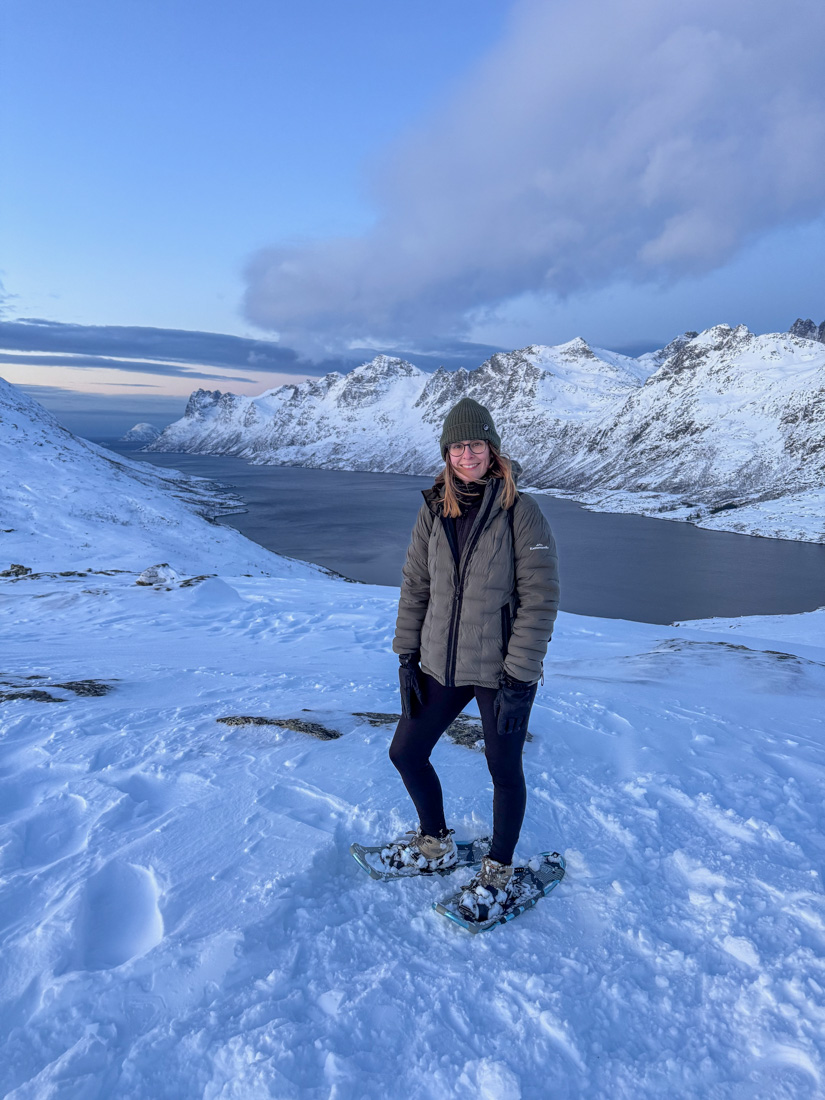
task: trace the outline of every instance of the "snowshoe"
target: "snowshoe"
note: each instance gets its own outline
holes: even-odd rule
[[[558,852],[540,854],[523,866],[515,867],[503,887],[492,882],[488,885],[475,880],[462,889],[432,906],[437,912],[474,934],[511,921],[532,907],[558,885],[565,873],[565,861]]]
[[[450,847],[441,848],[437,851],[425,843],[423,853],[419,844],[421,833],[411,832],[393,843],[377,846],[365,846],[354,842],[349,849],[356,861],[371,877],[381,880],[431,874],[448,875],[457,869],[480,863],[489,850],[490,838],[486,837],[470,841],[453,841],[452,836],[448,837]],[[447,843],[437,838],[428,838],[440,846]]]

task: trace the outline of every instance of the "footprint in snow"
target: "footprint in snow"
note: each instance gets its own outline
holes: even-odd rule
[[[54,799],[46,800],[36,814],[26,822],[23,833],[23,845],[21,866],[25,868],[40,868],[80,851],[85,847],[89,826],[86,800],[75,794],[63,794]]]
[[[77,949],[76,969],[93,971],[114,968],[146,953],[162,941],[164,933],[163,919],[159,907],[160,891],[151,869],[119,861],[111,861],[87,881],[83,892],[80,909],[75,925]]]
[[[20,869],[29,870],[38,870],[68,856],[76,854],[85,847],[89,828],[87,805],[82,797],[64,792],[55,797],[44,800],[30,816],[18,821],[9,833],[9,840],[3,847],[0,865],[7,872]]]
[[[128,796],[134,804],[134,809],[140,815],[158,815],[170,808],[174,801],[173,793],[168,783],[140,772],[136,772],[129,775],[110,779],[111,785]]]

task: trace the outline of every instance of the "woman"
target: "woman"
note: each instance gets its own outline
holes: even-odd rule
[[[419,829],[382,850],[382,860],[389,868],[414,867],[428,872],[455,865],[458,853],[445,820],[441,786],[428,758],[442,733],[474,696],[481,714],[487,762],[494,785],[492,846],[480,869],[464,893],[461,904],[481,920],[492,902],[505,903],[527,797],[521,761],[529,716],[557,612],[559,588],[555,543],[546,519],[533,499],[518,492],[515,482],[521,467],[501,453],[501,443],[488,410],[465,397],[446,416],[440,442],[445,468],[424,496],[405,562],[393,650],[399,654],[402,713],[389,753],[419,814]]]

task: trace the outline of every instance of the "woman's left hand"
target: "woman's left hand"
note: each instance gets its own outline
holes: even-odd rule
[[[497,721],[497,732],[499,736],[507,736],[526,735],[528,719],[536,693],[538,685],[516,680],[504,674],[501,679],[499,689],[494,700],[494,711]]]
[[[417,698],[419,708],[423,705],[424,699],[422,688],[422,674],[419,664],[420,653],[417,651],[413,653],[399,655],[399,673],[402,710],[402,716],[407,719],[414,717],[414,698]]]

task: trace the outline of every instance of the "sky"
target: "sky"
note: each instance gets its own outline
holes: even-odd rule
[[[422,365],[477,366],[490,348],[557,343],[581,336],[593,344],[637,353],[664,344],[679,332],[725,322],[762,332],[785,330],[797,316],[825,318],[825,88],[814,43],[825,39],[825,7],[820,0],[797,0],[792,11],[770,0],[428,0],[414,4],[196,0],[0,0],[3,24],[0,64],[3,174],[0,183],[0,276],[4,290],[0,372],[57,406],[151,407],[177,408],[197,385],[249,393],[354,364],[378,349],[418,356]],[[245,360],[227,352],[226,335],[248,341]],[[103,338],[107,350],[76,349],[81,334]],[[181,359],[179,334],[193,334]],[[160,333],[149,352],[144,329]],[[32,317],[52,325],[20,326]]]

